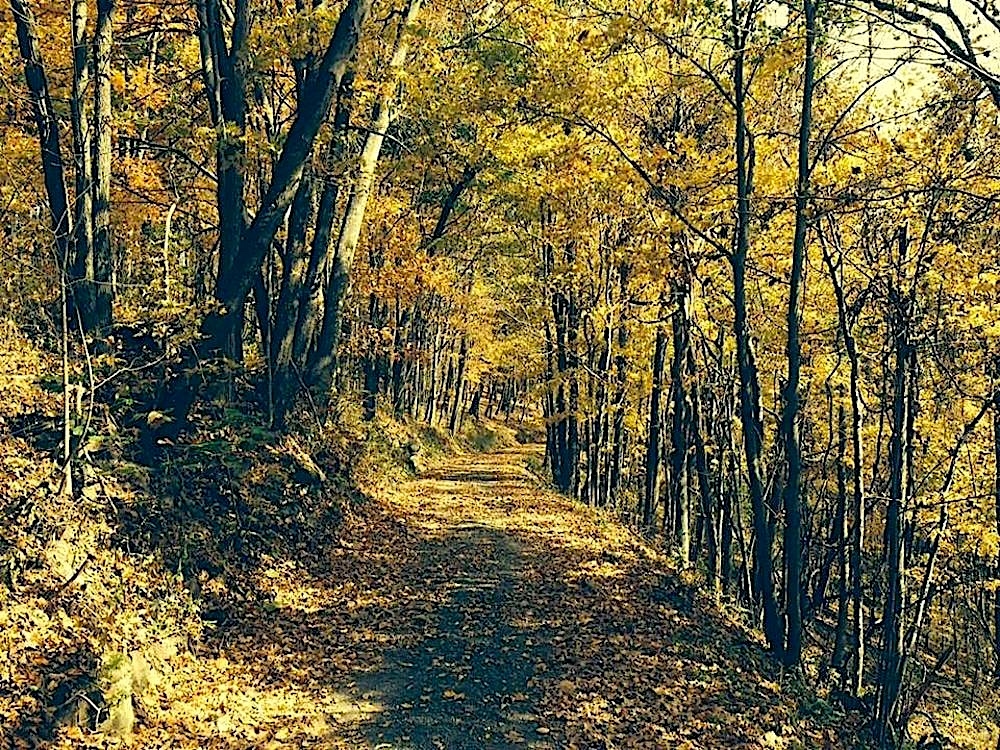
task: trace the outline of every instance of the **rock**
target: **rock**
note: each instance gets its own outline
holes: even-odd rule
[[[142,652],[137,650],[128,655],[117,653],[110,654],[105,659],[100,678],[100,686],[107,717],[100,727],[102,732],[126,739],[132,734],[136,720],[136,700],[160,682],[160,677]]]
[[[134,651],[131,656],[132,688],[133,693],[141,694],[157,684],[159,678],[141,651]]]
[[[101,726],[101,731],[120,737],[127,737],[132,734],[136,719],[132,696],[128,695],[123,697],[114,704],[108,707],[109,718]]]
[[[427,467],[423,455],[421,446],[417,442],[412,442],[406,447],[409,454],[409,463],[411,468],[415,474],[419,475],[425,471]]]
[[[296,468],[294,479],[304,484],[313,484],[320,485],[324,484],[327,480],[326,474],[307,453],[295,451],[292,455]]]
[[[101,725],[101,731],[120,737],[126,737],[131,734],[135,723],[135,713],[133,703],[133,668],[132,661],[126,654],[114,653],[106,657],[101,673],[101,690],[105,701],[108,718]]]
[[[410,465],[415,474],[419,475],[426,471],[426,466],[422,457],[418,454],[417,454],[410,457]]]

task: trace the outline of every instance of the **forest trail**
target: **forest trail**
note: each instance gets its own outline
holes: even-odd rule
[[[539,700],[535,674],[547,667],[545,642],[532,621],[537,605],[531,583],[531,550],[503,520],[515,518],[531,497],[539,495],[523,465],[524,451],[453,458],[400,488],[400,495],[417,504],[404,516],[409,535],[420,550],[416,561],[435,609],[419,622],[422,631],[419,641],[387,653],[382,667],[358,681],[360,688],[380,696],[384,710],[362,732],[372,747],[410,748],[556,747],[545,718],[532,712]]]
[[[176,670],[159,709],[147,711],[137,737],[140,746],[204,747],[424,749],[521,748],[727,748],[794,747],[793,738],[809,747],[830,747],[831,732],[805,719],[760,648],[701,609],[666,569],[666,562],[623,527],[544,489],[525,467],[538,449],[524,447],[447,458],[418,478],[399,483],[346,519],[338,544],[301,560],[272,561],[260,569],[259,588],[214,631],[197,659]]]

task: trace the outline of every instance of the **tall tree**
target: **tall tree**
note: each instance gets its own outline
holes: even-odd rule
[[[58,119],[54,110],[34,15],[26,0],[11,0],[10,4],[32,105],[56,253],[70,286],[71,319],[77,315],[86,331],[100,335],[109,333],[112,321],[113,294],[111,286],[113,266],[111,238],[111,150],[112,142],[111,61],[115,4],[113,0],[99,0],[92,51],[88,50],[87,26],[88,0],[74,0],[70,8],[70,18],[73,67],[71,103],[75,197],[72,205],[67,186],[66,165]],[[91,66],[94,72],[95,86],[92,114],[87,102]]]
[[[355,175],[333,258],[332,270],[325,294],[323,319],[308,367],[311,382],[321,397],[325,398],[329,392],[342,329],[344,304],[350,287],[350,278],[381,151],[390,125],[392,104],[399,78],[409,54],[409,31],[420,10],[422,0],[409,0],[398,27],[392,54],[376,100]]]
[[[158,400],[161,410],[170,410],[170,420],[160,421],[145,435],[148,449],[160,435],[175,434],[184,427],[200,381],[196,370],[198,362],[233,350],[233,342],[242,335],[243,315],[249,292],[259,275],[265,256],[294,197],[317,137],[359,42],[362,28],[371,8],[371,0],[349,0],[341,12],[332,35],[315,67],[302,83],[307,92],[289,127],[257,211],[248,223],[236,218],[231,207],[225,208],[219,219],[235,222],[234,226],[220,226],[220,233],[241,228],[238,245],[220,253],[216,293],[219,309],[207,316],[201,328],[203,340],[185,359],[180,372],[174,373],[163,389]],[[245,112],[245,90],[232,90],[234,80],[225,78],[217,66],[223,52],[231,65],[241,64],[240,50],[248,33],[249,13],[245,1],[238,3],[229,32],[215,0],[204,0],[199,17],[199,37],[202,41],[202,65],[210,98],[222,123],[233,122],[238,126]],[[241,191],[245,180],[242,174],[217,182],[220,194]],[[233,145],[228,137],[218,140],[219,160],[224,160]],[[221,97],[234,98],[232,109],[224,110]],[[243,211],[244,201],[242,194],[236,205]],[[231,46],[224,46],[228,34]]]
[[[803,0],[803,14],[805,33],[802,104],[799,125],[795,220],[788,302],[786,347],[788,372],[781,425],[787,468],[786,484],[784,490],[785,528],[784,532],[786,632],[783,657],[786,664],[792,667],[800,661],[802,647],[802,576],[801,567],[802,505],[801,492],[802,462],[799,429],[800,407],[800,386],[802,362],[800,331],[803,281],[810,208],[811,136],[816,59],[816,28],[817,4],[812,0]]]

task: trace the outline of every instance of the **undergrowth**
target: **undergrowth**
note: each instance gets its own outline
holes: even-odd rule
[[[83,738],[94,729],[124,735],[166,694],[172,673],[197,656],[207,635],[236,609],[268,598],[259,589],[257,571],[284,561],[314,560],[335,538],[345,514],[366,502],[365,488],[407,473],[407,445],[414,440],[430,443],[429,435],[386,420],[367,426],[347,399],[333,410],[336,419],[321,427],[306,419],[284,435],[260,427],[264,420],[251,398],[232,406],[209,402],[196,416],[198,429],[187,439],[164,447],[153,466],[140,461],[134,410],[150,387],[148,377],[119,382],[75,421],[77,437],[84,439],[74,471],[75,494],[60,492],[61,395],[47,374],[59,371],[59,360],[6,327],[0,340],[0,651],[0,735],[14,747],[35,747],[49,740]]]

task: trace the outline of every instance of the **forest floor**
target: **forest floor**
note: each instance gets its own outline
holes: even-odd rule
[[[415,479],[402,481],[357,507],[345,518],[338,540],[312,554],[264,561],[257,574],[258,594],[230,604],[223,619],[188,655],[165,660],[173,665],[139,701],[133,747],[212,748],[452,748],[827,748],[851,746],[837,736],[844,718],[823,701],[807,698],[742,631],[695,599],[670,570],[669,561],[612,520],[543,488],[526,467],[537,448],[521,447],[445,458]],[[77,747],[111,742],[66,731],[49,747]]]
[[[40,387],[59,364],[26,341],[0,329],[0,580],[0,750],[67,750],[71,748],[409,750],[513,748],[820,749],[861,748],[856,726],[864,720],[820,697],[827,685],[784,673],[745,626],[746,617],[699,597],[695,573],[679,573],[670,557],[604,512],[592,510],[548,489],[539,475],[541,447],[515,444],[520,432],[499,424],[471,424],[459,441],[425,426],[384,420],[363,430],[349,426],[311,437],[276,436],[254,427],[254,418],[230,409],[204,420],[199,435],[166,451],[161,465],[152,468],[129,461],[131,437],[105,429],[78,475],[78,494],[65,497],[55,488],[61,408],[58,389]],[[997,747],[993,723],[973,720],[943,702],[937,721],[952,717],[963,748]],[[408,448],[417,445],[436,457],[419,477],[402,471]],[[302,470],[304,457],[324,467],[326,482]],[[824,654],[810,644],[809,664],[819,664]],[[117,716],[128,728],[108,731]]]

